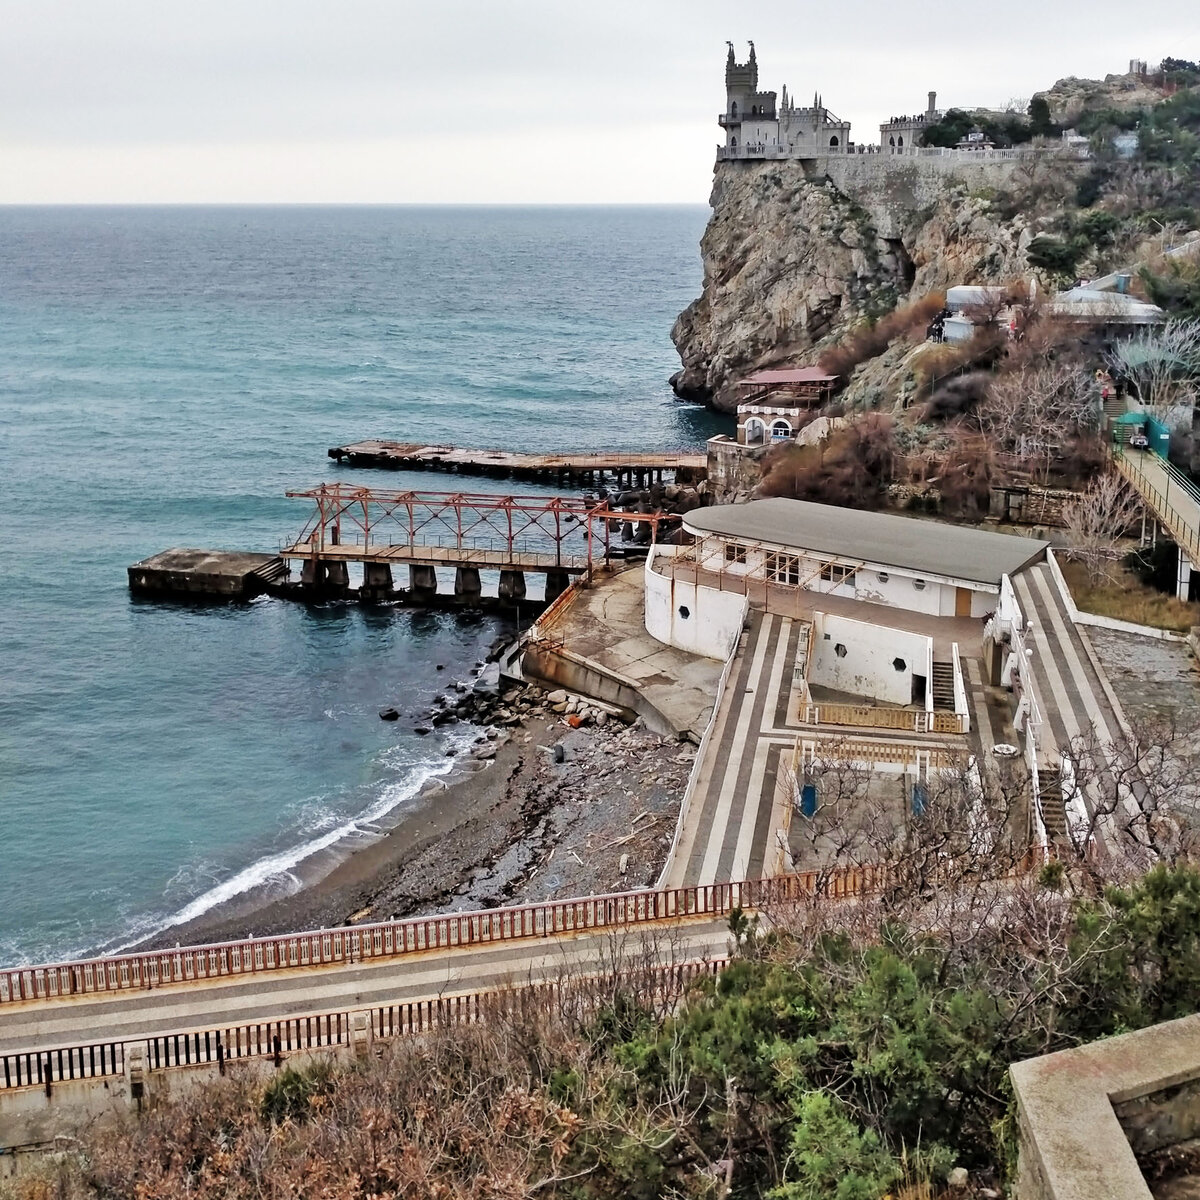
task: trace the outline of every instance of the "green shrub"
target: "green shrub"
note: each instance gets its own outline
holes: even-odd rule
[[[314,1098],[330,1094],[336,1083],[335,1072],[332,1064],[322,1059],[301,1068],[287,1067],[274,1076],[264,1090],[260,1104],[260,1119],[267,1124],[280,1124],[288,1120],[300,1123],[310,1114]]]
[[[1039,235],[1031,241],[1027,254],[1027,261],[1033,267],[1046,270],[1058,276],[1069,277],[1075,275],[1076,269],[1085,249],[1085,244],[1077,239],[1067,240],[1047,235]]]

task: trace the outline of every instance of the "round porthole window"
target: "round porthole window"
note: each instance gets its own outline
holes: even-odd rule
[[[926,581],[923,579],[914,579],[914,588],[919,591],[925,589],[926,585]]]
[[[834,648],[834,654],[840,658],[844,658],[847,654],[847,649],[845,645],[841,643],[837,643]]]
[[[899,657],[898,657],[893,660],[893,666],[896,671],[903,672],[906,668],[906,661]]]
[[[690,610],[686,605],[681,605],[678,610],[679,616],[683,619],[688,619],[690,616]]]

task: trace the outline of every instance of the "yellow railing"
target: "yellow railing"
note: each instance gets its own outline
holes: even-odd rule
[[[962,717],[952,712],[889,708],[861,705],[820,703],[807,705],[800,715],[802,723],[815,726],[827,725],[866,728],[879,728],[903,731],[959,734],[964,732]]]

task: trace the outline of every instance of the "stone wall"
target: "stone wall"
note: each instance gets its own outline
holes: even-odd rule
[[[709,504],[723,504],[743,502],[751,498],[762,477],[762,463],[770,447],[765,445],[758,447],[744,447],[723,434],[708,440],[707,498]]]
[[[814,180],[826,179],[869,212],[878,235],[886,239],[902,239],[908,231],[914,214],[937,206],[945,197],[949,185],[960,184],[969,190],[1002,187],[1022,164],[1021,159],[986,159],[944,155],[921,157],[883,155],[830,156],[805,162],[806,174]]]

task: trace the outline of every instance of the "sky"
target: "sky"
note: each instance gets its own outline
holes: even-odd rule
[[[1140,0],[1134,20],[1126,0],[1011,0],[1003,6],[875,0],[800,5],[688,0],[310,0],[0,0],[0,203],[703,203],[708,197],[724,87],[725,42],[755,40],[763,89],[789,88],[802,101],[817,90],[859,141],[870,140],[882,118],[924,109],[926,91],[937,89],[940,107],[1000,106],[1068,75],[1095,77],[1126,70],[1129,59],[1200,58],[1200,30],[1184,0]]]

